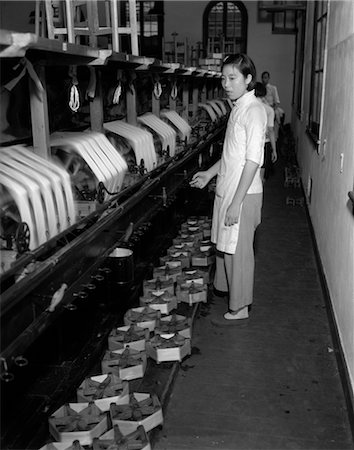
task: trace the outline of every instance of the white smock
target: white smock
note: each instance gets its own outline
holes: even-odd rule
[[[228,121],[217,180],[212,224],[211,239],[219,251],[231,254],[235,253],[238,239],[239,227],[242,211],[242,204],[238,223],[230,226],[224,226],[226,212],[231,203],[237,189],[246,160],[250,160],[258,164],[258,169],[246,194],[253,194],[262,193],[263,185],[260,174],[260,168],[263,164],[265,135],[267,120],[265,109],[252,90],[246,93],[237,100],[232,110]]]

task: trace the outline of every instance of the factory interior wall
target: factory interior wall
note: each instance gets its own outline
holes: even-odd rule
[[[354,104],[352,94],[354,90],[354,11],[354,3],[346,1],[331,1],[329,4],[328,23],[327,65],[325,69],[325,84],[323,92],[323,108],[322,129],[319,146],[315,146],[306,131],[309,109],[308,100],[310,96],[310,77],[312,50],[312,31],[313,3],[307,11],[307,24],[305,46],[304,85],[302,118],[293,112],[293,127],[297,142],[297,153],[310,215],[318,248],[338,332],[352,388],[354,387],[354,230],[353,204],[348,197],[348,192],[353,190],[354,156],[353,152],[354,132]]]

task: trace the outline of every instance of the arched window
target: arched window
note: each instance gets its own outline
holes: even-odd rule
[[[248,16],[247,11],[244,5],[241,1],[212,1],[207,6],[203,15],[203,46],[207,54],[216,53],[223,53],[227,55],[241,52],[246,53],[247,49],[247,32]]]

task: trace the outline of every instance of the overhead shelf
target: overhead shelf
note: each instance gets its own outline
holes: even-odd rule
[[[109,49],[100,49],[82,45],[68,43],[53,39],[43,38],[31,33],[21,33],[8,30],[0,30],[0,58],[17,58],[28,57],[31,61],[39,63],[43,65],[85,65],[100,66],[112,63],[125,69],[138,70],[146,70],[152,72],[181,75],[186,76],[210,77],[221,76],[218,72],[210,71],[193,67],[186,67],[179,63],[165,63],[156,58],[150,57],[132,55],[121,52],[117,53]]]
[[[77,58],[84,58],[88,61],[100,58],[100,49],[85,46],[61,42],[57,40],[39,37],[32,33],[22,33],[6,30],[0,30],[0,42],[1,48],[0,53],[0,57],[3,58],[25,57],[29,51],[35,50],[34,51],[47,54],[49,58],[51,53],[57,57],[61,55],[70,56]]]

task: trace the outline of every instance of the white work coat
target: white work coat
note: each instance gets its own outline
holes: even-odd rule
[[[231,226],[224,226],[225,218],[227,209],[230,205],[237,189],[246,160],[250,160],[258,164],[258,168],[254,178],[246,194],[257,193],[262,193],[263,187],[259,169],[263,165],[265,136],[267,121],[266,110],[251,90],[237,100],[232,110],[228,121],[217,180],[212,225],[211,240],[215,243],[218,250],[231,254],[235,254],[239,231],[239,224],[242,212],[242,204],[238,223]]]

